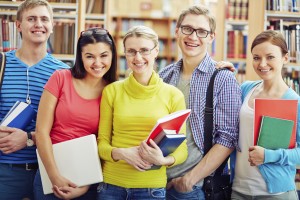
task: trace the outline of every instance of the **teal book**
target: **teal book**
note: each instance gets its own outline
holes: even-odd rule
[[[294,120],[288,120],[284,119],[265,116],[263,116],[261,121],[261,125],[258,140],[257,145],[268,149],[273,149],[273,150],[282,148],[284,149],[288,149],[289,147],[290,142],[292,134],[294,124]]]

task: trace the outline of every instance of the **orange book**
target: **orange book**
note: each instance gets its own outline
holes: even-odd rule
[[[298,107],[298,100],[278,99],[255,99],[254,104],[254,145],[257,145],[257,140],[258,140],[261,123],[262,116],[265,116],[290,120],[294,121],[294,124],[292,134],[289,145],[289,149],[295,148],[296,142],[297,121]]]

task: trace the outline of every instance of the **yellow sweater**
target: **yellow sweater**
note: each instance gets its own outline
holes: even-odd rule
[[[166,115],[186,108],[183,94],[176,87],[166,84],[159,77],[157,73],[153,72],[150,82],[148,86],[143,86],[136,81],[132,74],[127,79],[110,84],[104,89],[101,102],[100,113],[100,118],[98,144],[99,153],[102,160],[102,165],[104,178],[104,182],[126,188],[154,188],[165,187],[167,182],[166,171],[166,167],[162,166],[159,170],[149,170],[142,173],[127,163],[123,160],[115,162],[111,156],[112,148],[123,148],[137,146],[146,139],[158,119]],[[176,160],[173,166],[184,162],[187,157],[187,147],[185,141],[172,155]],[[180,132],[185,133],[185,124]]]

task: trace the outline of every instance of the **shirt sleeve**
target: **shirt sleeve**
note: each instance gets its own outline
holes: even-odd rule
[[[51,76],[47,82],[44,87],[44,89],[48,91],[56,97],[58,98],[62,88],[63,84],[63,82],[62,82],[64,79],[62,74],[62,70],[56,70]]]
[[[229,148],[233,148],[238,147],[239,120],[239,114],[242,103],[241,98],[241,91],[240,87],[235,78],[233,74],[227,70],[221,70],[217,76],[219,85],[215,85],[214,91],[218,95],[214,98],[217,98],[216,106],[215,119],[214,142]]]
[[[112,103],[114,98],[113,95],[114,93],[109,90],[114,88],[107,86],[106,87],[103,91],[102,96],[100,108],[100,121],[98,131],[98,151],[101,159],[109,161],[114,161],[111,155],[113,148],[111,145],[112,136],[113,120],[113,107]]]

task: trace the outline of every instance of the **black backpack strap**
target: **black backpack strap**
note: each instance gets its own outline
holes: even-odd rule
[[[5,54],[4,52],[0,52],[0,90],[2,85],[4,75],[6,60]]]
[[[207,89],[206,96],[206,102],[204,116],[204,155],[210,150],[212,146],[213,134],[213,110],[214,112],[213,105],[213,91],[215,78],[218,72],[224,69],[216,69],[213,74],[211,78]],[[216,174],[222,174],[224,168],[227,163],[228,157],[219,167],[216,171]]]

